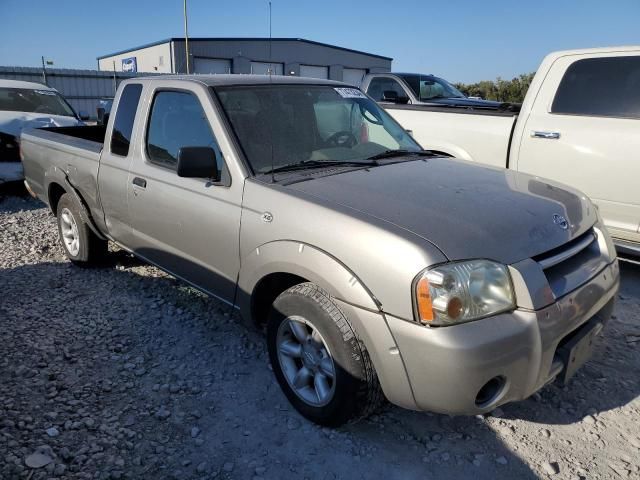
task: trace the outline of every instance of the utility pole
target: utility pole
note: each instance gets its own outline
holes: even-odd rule
[[[185,42],[186,64],[186,73],[188,74],[190,73],[188,40],[188,31],[187,8],[187,0],[184,0],[184,22],[185,38]]]

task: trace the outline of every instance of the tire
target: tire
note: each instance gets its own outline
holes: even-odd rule
[[[95,266],[100,265],[104,262],[108,249],[108,242],[97,237],[95,234],[82,219],[81,208],[70,194],[63,194],[58,203],[56,213],[60,242],[67,257],[75,264],[81,266]]]
[[[270,312],[267,325],[267,339],[270,361],[277,380],[288,399],[300,414],[317,424],[334,427],[366,417],[379,407],[384,398],[374,369],[364,345],[357,337],[347,318],[326,292],[313,283],[303,283],[290,288],[277,297]],[[331,359],[332,370],[327,359]]]

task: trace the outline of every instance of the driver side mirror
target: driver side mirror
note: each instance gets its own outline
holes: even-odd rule
[[[382,102],[389,102],[399,104],[407,104],[410,98],[403,96],[398,96],[398,92],[391,90],[385,90],[383,93],[383,97]]]
[[[85,121],[89,120],[90,116],[89,115],[86,111],[82,110],[81,109],[78,113],[78,116],[80,120]]]
[[[220,181],[221,173],[218,167],[217,155],[214,149],[210,147],[183,147],[179,149],[177,163],[177,174],[179,177],[192,178],[207,178],[214,182]]]

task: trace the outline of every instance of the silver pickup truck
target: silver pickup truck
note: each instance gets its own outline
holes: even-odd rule
[[[61,242],[71,262],[98,265],[110,241],[235,308],[245,322],[265,329],[272,369],[287,398],[304,416],[323,425],[337,425],[369,413],[385,398],[402,407],[454,414],[479,414],[505,403],[526,398],[552,380],[566,381],[587,358],[612,309],[620,278],[615,250],[594,205],[581,193],[532,176],[443,157],[436,152],[425,151],[374,101],[357,89],[338,82],[286,77],[220,75],[133,79],[122,83],[106,126],[33,129],[23,133],[21,142],[27,188],[57,215]]]

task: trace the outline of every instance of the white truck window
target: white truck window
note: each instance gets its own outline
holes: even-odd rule
[[[551,109],[552,113],[563,114],[629,118],[640,118],[640,56],[619,56],[618,57],[592,58],[579,60],[570,65],[563,77],[556,93]]]

